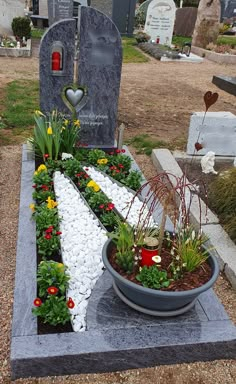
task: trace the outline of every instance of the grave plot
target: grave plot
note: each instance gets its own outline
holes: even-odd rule
[[[110,276],[105,272],[100,278],[94,288],[88,303],[87,314],[87,327],[85,332],[37,335],[37,320],[31,314],[32,303],[36,294],[36,255],[35,230],[28,207],[32,199],[31,180],[35,167],[34,160],[28,158],[24,147],[22,161],[22,175],[19,228],[18,240],[13,325],[12,332],[11,363],[13,378],[33,376],[41,376],[96,372],[105,372],[164,364],[212,360],[224,358],[235,358],[235,350],[236,330],[212,290],[208,291],[200,296],[194,308],[186,314],[173,318],[158,318],[139,313],[125,305],[114,293]]]
[[[37,294],[36,275],[37,256],[36,241],[36,231],[29,207],[32,200],[32,176],[35,170],[35,160],[29,156],[24,146],[22,160],[22,175],[20,209],[12,335],[11,358],[12,378],[96,372],[105,372],[172,363],[210,360],[235,357],[236,330],[212,290],[208,290],[200,296],[189,311],[177,317],[160,316],[156,317],[137,312],[122,302],[114,293],[111,279],[106,270],[103,274],[100,256],[102,241],[95,242],[88,252],[81,252],[75,243],[77,235],[90,243],[95,222],[91,220],[86,226],[85,219],[81,213],[85,209],[78,196],[65,188],[68,200],[64,206],[61,192],[63,188],[57,184],[58,170],[55,174],[56,185],[55,190],[61,210],[62,227],[69,233],[68,221],[73,218],[71,225],[72,238],[63,243],[66,236],[62,232],[62,256],[78,276],[78,266],[83,260],[83,255],[87,253],[86,264],[93,250],[94,264],[100,268],[89,288],[90,292],[83,302],[76,295],[81,294],[89,279],[80,279],[82,284],[78,287],[78,279],[73,281],[67,293],[75,295],[74,302],[80,311],[73,313],[75,307],[71,306],[75,332],[38,334],[37,318],[32,315],[32,305]],[[78,64],[74,61],[75,47],[75,20],[65,19],[53,24],[43,38],[40,50],[40,100],[42,112],[37,111],[35,118],[37,125],[35,136],[38,140],[36,147],[43,159],[56,160],[55,167],[62,168],[59,158],[75,156],[84,150],[84,145],[94,148],[101,147],[116,154],[117,164],[111,161],[109,169],[122,175],[122,145],[117,150],[115,142],[115,133],[121,69],[121,43],[119,34],[111,20],[93,8],[81,6],[79,75],[73,83]],[[86,172],[91,173],[93,178],[99,177],[98,181],[102,183],[101,176],[89,166],[106,164],[109,160],[97,150],[95,160],[89,159],[89,152]],[[83,188],[100,188],[94,179],[87,183],[87,173],[84,181],[80,171],[76,176],[77,185],[84,182]],[[113,199],[118,196],[121,187],[116,185],[117,196],[109,194],[110,184],[105,179],[108,190],[104,184],[100,187]],[[72,130],[81,123],[79,142],[77,144],[77,130]],[[73,199],[78,200],[80,215],[73,206]],[[104,232],[98,231],[94,236],[104,240]],[[49,196],[46,201],[54,207],[57,203]],[[52,110],[56,109],[64,114],[63,120]],[[117,208],[123,210],[120,206],[123,198],[120,194],[120,201],[116,200]],[[112,201],[106,200],[108,211],[114,205]],[[142,188],[143,200],[148,194],[148,189]],[[75,262],[66,253],[72,251]],[[67,151],[59,149],[66,142]],[[166,229],[172,225],[167,218]],[[160,211],[167,210],[166,204]],[[81,256],[77,260],[74,253]],[[80,149],[76,152],[75,143]],[[138,169],[134,161],[133,168]],[[127,157],[128,164],[132,161]],[[41,131],[42,137],[37,136]]]

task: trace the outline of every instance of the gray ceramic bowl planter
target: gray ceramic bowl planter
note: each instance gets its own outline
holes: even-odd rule
[[[106,268],[112,276],[114,280],[114,288],[119,297],[127,304],[135,309],[148,314],[159,316],[175,316],[183,313],[192,308],[196,300],[199,295],[213,286],[219,274],[219,267],[216,258],[210,254],[209,255],[208,261],[212,269],[212,276],[208,282],[200,287],[191,290],[175,292],[167,291],[162,291],[143,287],[143,286],[136,284],[126,279],[113,269],[109,261],[109,256],[114,245],[110,238],[105,244],[103,248],[103,261]]]

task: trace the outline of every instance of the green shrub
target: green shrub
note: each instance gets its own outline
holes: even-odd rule
[[[31,20],[26,17],[18,17],[14,18],[11,25],[14,35],[15,36],[19,37],[21,40],[24,36],[27,39],[29,39],[31,35],[31,30],[30,21]]]
[[[215,180],[210,184],[209,189],[208,195],[210,208],[214,210],[219,217],[220,221],[224,226],[232,240],[236,242],[236,222],[235,218],[236,214],[236,198],[235,200],[236,192],[236,168],[232,168],[224,173],[219,174]]]

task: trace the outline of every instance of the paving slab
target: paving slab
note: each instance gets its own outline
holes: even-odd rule
[[[115,294],[112,287],[112,279],[106,270],[95,286],[89,301],[87,315],[87,328],[86,332],[38,335],[35,317],[31,316],[30,310],[32,306],[33,296],[36,291],[36,269],[33,258],[36,254],[35,237],[35,229],[32,224],[28,210],[32,198],[31,181],[34,168],[34,161],[26,158],[26,146],[23,150],[19,236],[17,248],[17,256],[11,356],[12,379],[57,375],[107,372],[169,364],[220,359],[236,359],[236,328],[231,321],[214,293],[211,289],[200,296],[194,308],[186,314],[172,318],[157,318],[137,312],[124,304]],[[30,284],[29,294],[22,294],[23,300],[17,292],[23,292],[25,281]],[[31,261],[27,260],[31,251],[33,255]],[[28,266],[22,270],[24,262]],[[27,318],[27,326],[22,325]]]

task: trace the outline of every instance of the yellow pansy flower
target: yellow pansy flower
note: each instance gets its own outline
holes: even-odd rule
[[[57,265],[58,269],[62,272],[64,271],[64,264],[62,263],[58,263]]]
[[[36,172],[37,172],[37,175],[39,172],[43,172],[43,171],[47,172],[47,167],[43,164],[41,164],[38,168]]]
[[[80,120],[75,120],[74,123],[75,126],[80,127]]]
[[[35,209],[35,204],[31,203],[29,206],[29,207],[34,213]]]
[[[47,130],[47,134],[50,135],[54,134],[53,133],[51,126],[49,126]]]
[[[103,158],[102,159],[98,159],[97,162],[99,165],[103,165],[107,164],[108,160],[109,159]]]
[[[47,201],[47,207],[48,209],[52,209],[56,207],[58,205],[57,201],[56,203],[53,199],[51,199],[50,195],[46,201]]]
[[[87,185],[87,187],[91,188],[95,191],[93,192],[98,192],[100,189],[99,185],[98,184],[97,185],[95,181],[91,180]]]

